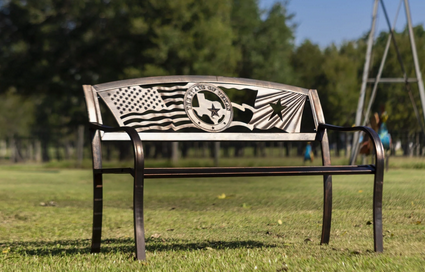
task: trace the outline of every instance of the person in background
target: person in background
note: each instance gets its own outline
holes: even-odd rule
[[[311,143],[309,142],[308,142],[305,150],[304,157],[304,164],[307,161],[313,162],[314,157],[312,151]]]
[[[377,132],[385,150],[385,151],[389,151],[391,147],[391,136],[389,133],[386,124],[387,119],[388,121],[388,115],[385,110],[381,115],[380,119],[379,120],[379,124],[378,126],[379,128]]]

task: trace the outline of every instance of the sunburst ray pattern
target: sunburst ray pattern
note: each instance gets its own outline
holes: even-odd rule
[[[248,124],[251,125],[255,128],[265,130],[275,127],[290,133],[300,132],[302,115],[307,95],[287,91],[269,90],[259,90],[255,102],[253,114],[252,118]],[[276,108],[280,109],[280,112],[276,112]]]

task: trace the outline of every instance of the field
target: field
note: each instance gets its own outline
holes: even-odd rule
[[[0,271],[360,271],[422,271],[425,266],[425,203],[424,162],[420,160],[397,159],[391,162],[392,169],[385,173],[383,209],[384,223],[384,254],[373,253],[372,214],[372,176],[335,176],[331,240],[329,245],[320,245],[322,206],[322,177],[287,177],[253,178],[146,180],[145,193],[145,217],[147,244],[147,262],[134,261],[134,253],[132,210],[132,184],[130,176],[116,175],[106,176],[104,186],[104,217],[102,250],[100,254],[90,254],[92,194],[91,173],[89,169],[71,169],[42,165],[0,165]]]

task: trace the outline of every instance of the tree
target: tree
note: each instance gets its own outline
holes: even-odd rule
[[[326,85],[320,93],[322,102],[324,106],[324,113],[328,122],[340,125],[352,125],[355,115],[360,87],[359,72],[362,68],[363,62],[361,55],[354,42],[346,42],[339,49],[334,46],[327,47],[324,53],[325,60],[323,64],[323,69],[326,80]]]
[[[372,108],[374,112],[379,112],[383,106],[389,115],[388,123],[388,127],[394,130],[420,131],[421,129],[413,109],[413,106],[408,94],[407,87],[402,83],[397,84],[382,84],[378,86],[377,96]],[[404,67],[408,77],[415,77],[415,71],[409,36],[407,28],[401,32],[394,32],[395,37]],[[390,49],[384,68],[382,77],[403,78],[403,71],[399,62],[395,48],[392,43]],[[425,59],[424,48],[425,50],[425,32],[422,25],[414,26],[414,32],[418,56],[419,61],[421,65],[422,75],[425,74],[425,65],[421,60]],[[371,72],[374,76],[378,71],[381,59],[389,34],[388,32],[381,32],[378,37],[376,43],[375,57]],[[419,112],[420,119],[423,119],[422,108],[420,102],[419,92],[416,83],[411,83],[409,87],[414,98],[414,102]]]
[[[287,13],[285,2],[277,2],[273,6],[266,14],[264,19],[261,18],[261,11],[259,10],[257,1],[253,0],[242,1],[238,0],[234,0],[232,12],[232,25],[235,35],[234,45],[238,48],[241,55],[237,68],[237,76],[247,78],[253,78],[291,84],[293,79],[293,72],[290,63],[290,56],[294,47],[293,42],[294,38],[293,33],[296,25],[290,25],[293,16]]]
[[[44,160],[48,160],[47,143],[52,141],[61,142],[64,136],[74,132],[77,126],[87,121],[81,85],[99,83],[132,77],[173,74],[213,74],[232,75],[239,55],[232,44],[234,38],[230,23],[230,3],[225,0],[198,1],[192,0],[157,1],[113,0],[11,0],[0,5],[0,63],[0,94],[11,88],[15,88],[17,93],[33,98],[36,106],[35,117],[37,125],[33,127],[33,131],[43,142]]]
[[[291,65],[290,58],[294,48],[294,34],[295,25],[290,24],[293,15],[287,14],[286,3],[276,2],[268,13],[266,19],[261,23],[256,37],[257,43],[256,45],[257,53],[255,60],[255,64],[252,77],[265,80],[290,84],[294,84],[294,73]]]
[[[325,60],[325,57],[319,46],[315,44],[308,40],[305,40],[302,44],[295,49],[291,57],[291,64],[293,68],[296,79],[296,85],[308,88],[316,89],[322,91],[326,87],[327,83],[324,73],[323,64]]]
[[[20,138],[31,136],[31,129],[34,124],[34,104],[32,100],[17,94],[15,89],[11,88],[7,92],[0,94],[0,139],[8,139],[11,152],[11,160],[15,162],[23,160],[20,148],[21,144]]]

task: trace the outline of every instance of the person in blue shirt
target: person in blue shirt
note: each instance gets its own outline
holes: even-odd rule
[[[381,115],[379,126],[379,128],[377,132],[380,138],[385,150],[387,151],[390,150],[391,144],[391,136],[388,131],[386,124],[387,119],[388,121],[388,116],[386,112],[384,111]]]
[[[312,151],[311,143],[309,142],[308,142],[305,150],[304,157],[304,164],[307,161],[313,162],[314,157]]]

